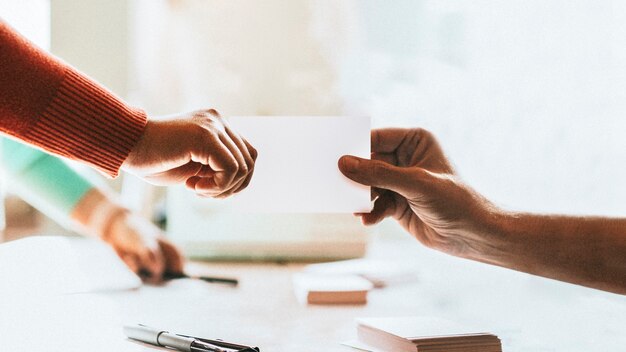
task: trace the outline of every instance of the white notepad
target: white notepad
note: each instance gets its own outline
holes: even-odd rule
[[[230,125],[250,142],[259,152],[252,181],[246,190],[226,201],[237,211],[292,213],[342,213],[367,212],[371,210],[370,192],[369,187],[357,184],[343,176],[337,166],[338,160],[344,153],[370,159],[370,117],[338,116],[241,116],[228,118]]]
[[[141,281],[138,276],[128,269],[111,247],[100,240],[85,238],[58,236],[33,236],[0,245],[0,280],[3,284],[2,294],[26,297],[82,293],[132,289],[141,286]]]

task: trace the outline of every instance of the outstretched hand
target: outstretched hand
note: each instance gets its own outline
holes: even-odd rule
[[[409,232],[426,246],[458,256],[467,256],[474,246],[480,243],[487,226],[492,206],[488,201],[459,180],[439,144],[431,133],[422,129],[407,129],[391,128],[388,129],[373,130],[371,135],[372,151],[371,160],[350,156],[343,156],[339,161],[339,168],[344,175],[359,183],[371,186],[375,203],[372,212],[358,214],[366,225],[376,224],[387,217],[393,217]]]
[[[242,137],[230,128],[226,122],[214,109],[197,111],[167,120],[149,120],[141,139],[133,149],[123,165],[124,169],[153,184],[159,185],[184,184],[201,196],[220,198],[225,198],[246,188],[251,180],[258,151]]]

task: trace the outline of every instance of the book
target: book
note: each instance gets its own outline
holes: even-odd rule
[[[293,278],[294,289],[296,296],[301,303],[308,304],[367,304],[367,293],[373,288],[373,284],[367,280],[355,275],[322,275],[303,273],[296,273]]]
[[[420,317],[395,317],[393,318],[365,318],[357,320],[357,335],[360,342],[378,350],[400,352],[487,352],[501,352],[501,341],[496,335],[486,332],[473,330],[443,319]]]

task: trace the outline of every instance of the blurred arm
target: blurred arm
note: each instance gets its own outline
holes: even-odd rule
[[[159,281],[163,271],[182,272],[183,259],[176,247],[165,239],[160,229],[147,220],[134,214],[114,201],[112,197],[96,187],[58,158],[18,142],[4,138],[2,142],[2,158],[5,173],[9,176],[11,189],[17,193],[31,204],[64,225],[78,224],[82,233],[98,237],[110,244],[131,269],[136,272],[143,271],[150,274],[149,280]]]
[[[67,223],[68,217],[79,201],[93,186],[90,182],[73,170],[60,159],[36,149],[7,138],[2,138],[2,163],[5,173],[10,180],[9,185],[12,190],[44,213],[58,221]]]

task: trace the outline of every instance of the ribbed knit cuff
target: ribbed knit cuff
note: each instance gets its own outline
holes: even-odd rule
[[[145,112],[128,106],[113,94],[98,85],[80,73],[68,68],[62,83],[58,89],[54,98],[35,124],[28,132],[28,137],[37,144],[46,145],[46,149],[71,159],[82,161],[113,177],[118,175],[120,167],[132,149],[139,140],[147,121]]]

